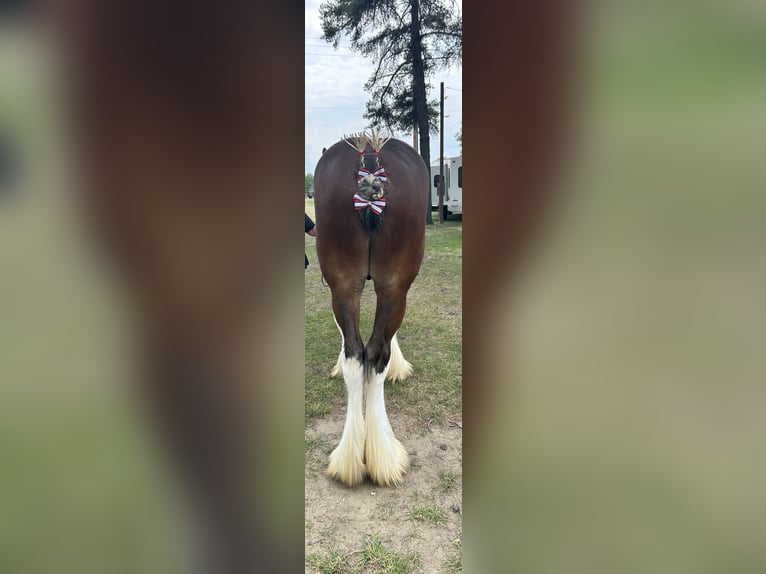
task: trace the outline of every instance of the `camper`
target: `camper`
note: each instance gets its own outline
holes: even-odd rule
[[[444,191],[443,208],[445,217],[449,214],[458,214],[462,215],[462,156],[456,157],[444,158],[444,167],[443,171],[445,180]],[[439,202],[439,188],[440,164],[438,160],[431,165],[431,200],[432,210],[438,210]]]

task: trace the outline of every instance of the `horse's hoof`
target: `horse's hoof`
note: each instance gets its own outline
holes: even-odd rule
[[[372,481],[381,486],[398,486],[403,483],[404,476],[409,468],[409,457],[404,447],[395,437],[381,448],[380,442],[375,446],[368,442],[365,454],[367,471]]]
[[[360,456],[358,457],[343,457],[340,453],[340,446],[333,451],[330,457],[329,463],[326,472],[327,476],[348,486],[352,487],[362,483],[365,477],[365,465]]]

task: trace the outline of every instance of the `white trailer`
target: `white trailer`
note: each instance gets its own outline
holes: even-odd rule
[[[462,214],[462,156],[450,158],[444,158],[444,176],[445,180],[443,206],[445,217],[448,213],[455,214]],[[432,210],[438,210],[439,202],[439,181],[440,165],[438,160],[431,165],[431,200]]]

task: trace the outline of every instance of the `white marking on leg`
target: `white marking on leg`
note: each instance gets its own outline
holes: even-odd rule
[[[412,365],[405,359],[399,346],[396,334],[394,334],[390,344],[390,359],[388,373],[388,379],[394,381],[402,381],[409,377],[413,371]]]
[[[337,362],[331,370],[330,375],[332,377],[338,377],[342,376],[342,364],[344,357],[344,349],[345,341],[344,337],[343,332],[338,323],[333,313],[333,318],[341,336],[341,348]]]
[[[364,455],[365,435],[365,425],[363,411],[363,388],[364,380],[362,363],[355,358],[347,359],[343,357],[341,363],[342,372],[347,389],[348,400],[346,420],[342,437],[338,446],[330,456],[327,475],[353,487],[363,481],[365,473]]]
[[[395,437],[387,416],[384,397],[384,383],[388,367],[381,373],[372,373],[366,384],[366,429],[365,456],[367,471],[372,480],[381,485],[397,485],[401,483],[404,475],[409,467],[409,458],[404,447]]]

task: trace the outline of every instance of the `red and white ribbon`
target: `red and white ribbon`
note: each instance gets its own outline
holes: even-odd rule
[[[356,210],[359,211],[367,207],[368,207],[377,215],[381,215],[386,205],[386,201],[384,197],[379,200],[375,200],[371,201],[363,197],[358,194],[354,194],[354,205]]]
[[[367,169],[363,167],[358,169],[358,181],[369,175],[371,175],[379,179],[380,181],[385,182],[387,181],[387,174],[382,166],[375,169],[372,173]]]

